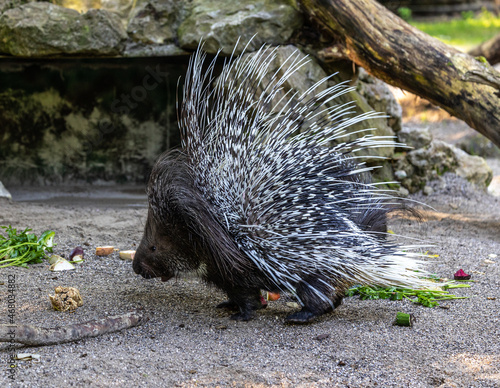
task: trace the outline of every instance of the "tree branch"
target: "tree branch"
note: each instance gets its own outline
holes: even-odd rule
[[[426,99],[462,120],[500,146],[500,98],[495,94],[497,89],[490,84],[474,81],[476,79],[492,79],[491,72],[495,74],[494,78],[500,74],[477,60],[433,38],[410,25],[373,0],[301,0],[302,11],[333,37],[341,37],[345,46],[345,54],[355,63],[365,68],[368,72],[390,84],[402,88]],[[469,78],[469,74],[474,74],[476,78]]]

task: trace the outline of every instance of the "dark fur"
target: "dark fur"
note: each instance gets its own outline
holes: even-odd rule
[[[231,319],[248,320],[254,316],[256,310],[262,308],[260,300],[260,290],[281,291],[282,287],[273,283],[238,247],[235,242],[236,236],[231,236],[226,227],[216,216],[215,211],[196,186],[186,157],[178,150],[162,155],[153,169],[148,186],[149,209],[143,238],[137,250],[133,263],[134,271],[146,278],[158,277],[167,280],[182,271],[199,270],[203,279],[225,291],[230,300],[218,306],[240,309]],[[299,283],[295,285],[297,294],[304,306],[302,310],[289,316],[287,322],[300,323],[308,322],[340,305],[346,286],[341,279],[327,279],[319,273],[315,275],[302,275]],[[371,211],[365,211],[353,214],[353,220],[369,232],[386,232],[386,211],[384,206]],[[325,297],[321,299],[313,289],[318,290]]]
[[[155,165],[148,185],[149,209],[143,238],[134,257],[133,266],[135,272],[147,278],[158,277],[167,280],[182,271],[197,270],[203,265],[206,270],[201,273],[204,280],[214,284],[226,292],[231,303],[240,308],[240,313],[235,315],[234,319],[249,320],[253,315],[253,311],[261,307],[260,296],[260,289],[269,289],[273,288],[268,281],[261,281],[266,278],[255,266],[237,247],[232,238],[215,217],[210,205],[196,188],[188,165],[180,152],[174,151],[163,155]]]

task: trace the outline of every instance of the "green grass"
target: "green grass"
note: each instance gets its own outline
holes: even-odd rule
[[[466,14],[460,19],[438,22],[424,22],[410,21],[411,24],[422,31],[442,41],[461,50],[466,51],[500,33],[500,16],[496,16],[487,11],[483,11],[478,16],[474,17]]]

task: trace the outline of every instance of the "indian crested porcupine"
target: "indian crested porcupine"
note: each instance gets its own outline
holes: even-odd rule
[[[393,197],[369,182],[366,165],[357,162],[355,150],[394,144],[393,140],[368,134],[355,141],[341,142],[346,129],[356,122],[378,115],[372,112],[352,117],[352,104],[335,104],[335,98],[350,90],[339,83],[318,93],[318,87],[327,83],[326,78],[301,95],[284,92],[283,85],[305,61],[296,53],[288,58],[287,65],[268,76],[269,68],[277,50],[263,47],[252,55],[241,55],[226,61],[219,77],[214,81],[215,58],[204,70],[205,55],[200,48],[190,61],[178,115],[183,148],[162,154],[153,168],[147,188],[149,207],[144,234],[133,261],[134,271],[146,278],[160,277],[164,282],[182,271],[197,270],[203,279],[225,291],[229,300],[218,306],[239,309],[232,319],[249,321],[262,306],[259,291],[291,292],[303,307],[286,318],[288,322],[303,323],[332,310],[340,304],[346,289],[353,284],[416,287],[426,286],[415,271],[419,266],[418,254],[413,254],[386,240],[386,221]]]

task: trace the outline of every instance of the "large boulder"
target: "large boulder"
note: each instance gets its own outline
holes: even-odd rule
[[[29,2],[29,0],[0,0],[0,14],[9,9],[14,8],[21,5]]]
[[[129,38],[122,55],[128,57],[154,57],[187,55],[190,54],[177,46],[177,30],[185,14],[185,10],[187,1],[183,0],[150,0],[138,3],[136,7],[132,10],[128,19],[127,31]]]
[[[456,170],[456,174],[466,179],[477,186],[486,189],[490,183],[493,177],[492,169],[487,165],[486,161],[482,157],[469,155],[464,151],[456,147],[452,147],[456,158],[458,166]]]
[[[119,17],[112,13],[104,10],[92,9],[83,14],[73,10],[45,2],[25,4],[15,8],[9,9],[0,16],[0,53],[23,57],[38,56],[46,56],[66,54],[73,55],[79,54],[94,55],[118,55],[123,48],[127,35]]]
[[[236,41],[241,39],[235,51],[240,54],[249,41],[249,51],[255,50],[265,43],[273,45],[286,43],[294,31],[300,27],[303,21],[301,14],[294,6],[293,2],[285,0],[249,0],[229,2],[217,0],[192,0],[188,15],[180,26],[177,32],[180,46],[184,49],[196,49],[201,40],[205,41],[204,50],[210,53],[216,53],[220,48],[225,55],[232,54]]]

